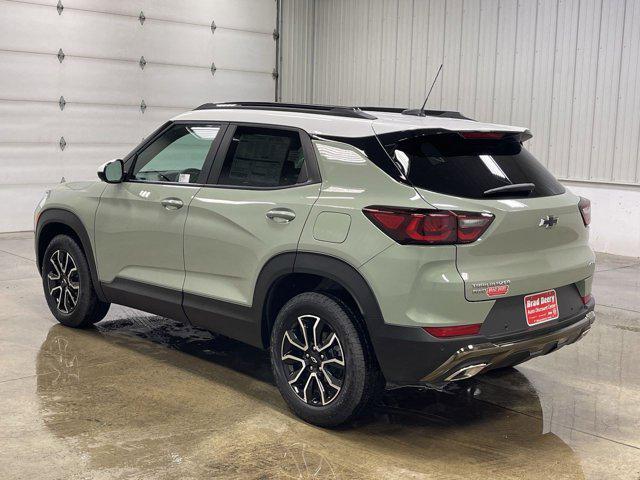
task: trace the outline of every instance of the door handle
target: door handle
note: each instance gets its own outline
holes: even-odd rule
[[[160,201],[162,205],[165,209],[170,210],[177,210],[183,207],[184,204],[183,201],[177,198],[169,197],[171,198],[166,198]]]
[[[270,210],[266,213],[266,217],[271,220],[277,223],[288,223],[295,219],[295,212],[289,209],[285,208],[275,208]]]

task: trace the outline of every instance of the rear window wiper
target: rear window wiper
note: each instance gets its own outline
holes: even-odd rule
[[[490,196],[503,194],[508,193],[529,193],[535,189],[535,183],[520,183],[516,184],[505,185],[500,187],[489,189],[483,192],[483,196]]]

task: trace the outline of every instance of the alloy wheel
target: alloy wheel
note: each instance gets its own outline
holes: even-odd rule
[[[281,346],[281,357],[288,383],[298,397],[307,404],[315,406],[325,406],[335,400],[342,388],[345,376],[345,359],[343,350],[337,335],[329,323],[314,315],[300,315],[297,320],[284,334]]]
[[[76,307],[80,292],[80,279],[76,264],[72,256],[67,252],[63,250],[57,250],[49,257],[49,261],[52,267],[47,275],[47,282],[49,294],[56,304],[57,308],[61,313],[70,314]]]

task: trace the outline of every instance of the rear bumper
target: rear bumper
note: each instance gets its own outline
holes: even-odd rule
[[[558,330],[517,341],[498,343],[489,342],[477,344],[470,344],[458,350],[436,369],[422,378],[421,382],[436,384],[468,378],[484,371],[499,367],[522,362],[534,357],[547,354],[569,344],[576,342],[588,333],[595,319],[594,311],[589,311],[581,320]]]
[[[594,303],[592,299],[588,304],[560,320],[512,334],[493,335],[483,334],[482,329],[480,335],[445,339],[438,339],[415,327],[400,327],[388,325],[373,332],[371,336],[379,363],[389,386],[426,384],[438,386],[452,381],[459,380],[493,369],[522,362],[534,357],[547,354],[582,338],[589,330],[595,320]]]

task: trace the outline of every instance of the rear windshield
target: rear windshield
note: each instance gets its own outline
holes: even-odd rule
[[[440,193],[469,198],[524,198],[550,196],[564,193],[565,189],[542,164],[537,161],[516,138],[507,138],[498,140],[476,139],[464,139],[460,135],[444,133],[436,135],[424,135],[400,140],[391,145],[385,145],[390,154],[396,149],[405,153],[411,159],[408,180],[416,187]],[[486,194],[487,190],[515,184],[533,184],[531,191],[507,191],[499,193]]]

